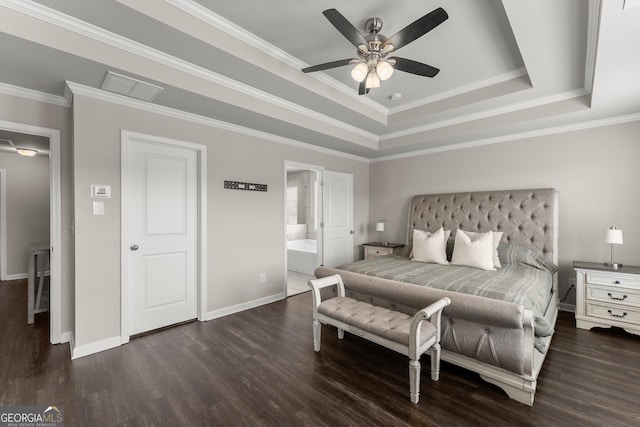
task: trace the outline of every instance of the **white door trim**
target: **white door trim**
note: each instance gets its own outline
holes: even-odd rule
[[[61,235],[62,219],[61,215],[60,164],[60,130],[25,124],[0,120],[0,129],[42,136],[49,138],[50,164],[50,243],[51,247],[50,268],[50,342],[54,344],[62,342],[62,313],[61,302],[62,298],[61,285],[62,258],[61,241]],[[72,310],[73,306],[67,309]]]
[[[6,169],[0,169],[0,280],[7,280],[6,265],[7,261],[6,250]]]
[[[125,344],[130,340],[128,317],[129,302],[128,267],[127,263],[128,253],[126,248],[128,227],[126,214],[127,210],[126,201],[126,176],[128,157],[128,146],[130,142],[137,141],[175,147],[190,149],[197,152],[198,178],[198,252],[197,256],[198,270],[197,284],[198,282],[198,321],[207,321],[207,209],[207,151],[204,145],[141,133],[125,130],[121,130],[121,137],[121,265],[121,343]]]
[[[285,160],[284,165],[284,175],[283,180],[284,184],[283,199],[284,212],[283,219],[284,263],[284,291],[287,296],[287,276],[288,272],[287,257],[287,219],[286,215],[287,209],[287,172],[288,168],[297,168],[305,170],[312,170],[318,173],[318,190],[316,210],[316,217],[319,223],[322,223],[323,205],[322,206],[323,200],[321,183],[323,179],[324,167],[322,166],[315,165],[292,161]],[[320,264],[323,259],[323,231],[322,227],[318,227],[317,238],[318,245],[317,249],[318,260]]]

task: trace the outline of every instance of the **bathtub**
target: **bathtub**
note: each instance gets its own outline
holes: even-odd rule
[[[293,240],[287,241],[287,269],[293,271],[305,274],[312,275],[315,269],[319,264],[317,250],[317,240],[309,239],[303,239],[299,240]]]

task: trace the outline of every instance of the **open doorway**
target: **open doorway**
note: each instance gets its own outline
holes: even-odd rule
[[[62,342],[61,323],[61,292],[60,273],[61,267],[60,194],[59,159],[60,151],[60,131],[12,122],[0,121],[0,168],[4,170],[2,174],[2,208],[0,214],[1,231],[0,278],[3,284],[11,284],[11,289],[22,294],[17,297],[22,302],[14,313],[25,326],[29,320],[30,295],[27,277],[29,272],[29,249],[38,244],[47,255],[34,260],[34,268],[43,277],[34,277],[33,302],[39,299],[40,305],[32,309],[46,327],[51,343]],[[22,153],[18,155],[18,149],[28,149]]]
[[[285,162],[285,242],[287,287],[286,291],[287,297],[310,290],[306,282],[314,278],[313,273],[316,267],[321,264],[322,256],[322,205],[320,185],[323,167],[291,162]]]

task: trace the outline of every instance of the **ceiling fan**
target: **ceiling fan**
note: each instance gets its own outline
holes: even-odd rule
[[[409,73],[433,78],[440,70],[429,65],[408,59],[389,55],[427,33],[449,18],[445,10],[441,6],[410,24],[389,38],[379,33],[383,23],[381,18],[371,18],[366,21],[365,28],[369,33],[365,36],[358,30],[339,12],[335,9],[324,10],[323,14],[339,32],[353,44],[357,49],[358,58],[344,59],[302,68],[303,73],[307,73],[355,64],[351,74],[354,79],[359,82],[359,95],[367,94],[371,88],[380,87],[380,81],[388,79],[395,69]]]

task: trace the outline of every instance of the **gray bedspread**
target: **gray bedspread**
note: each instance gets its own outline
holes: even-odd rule
[[[536,319],[536,336],[546,336],[552,333],[552,328],[544,319],[545,311],[552,296],[552,275],[558,268],[537,252],[520,246],[508,244],[500,244],[498,251],[502,267],[493,272],[464,266],[450,266],[412,261],[405,257],[395,256],[378,257],[343,265],[337,268],[356,273],[445,290],[485,297],[518,304],[534,312]]]

